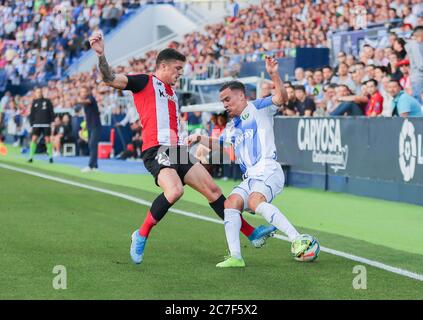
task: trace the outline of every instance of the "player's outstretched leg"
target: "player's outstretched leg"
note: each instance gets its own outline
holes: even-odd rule
[[[277,227],[281,231],[286,234],[291,242],[294,242],[300,234],[295,228],[281,212],[277,207],[267,202],[263,202],[258,205],[256,209],[256,213],[260,214],[271,224]],[[295,255],[300,252],[304,251],[306,245],[300,245],[296,244],[298,245],[293,246],[297,252],[294,253]]]
[[[225,233],[230,253],[230,256],[225,259],[224,261],[217,264],[216,267],[226,268],[227,267],[245,267],[245,263],[241,255],[241,251],[240,240],[239,234],[241,226],[241,213],[238,209],[229,208],[225,210],[225,217],[224,221]]]
[[[202,165],[198,163],[190,168],[190,169],[185,176],[184,182],[191,187],[205,196],[208,200],[211,207],[222,220],[224,220],[225,214],[225,197],[208,172]],[[240,215],[241,222],[241,226],[240,230],[250,241],[254,247],[259,248],[265,244],[266,240],[276,229],[272,226],[260,226],[256,229],[251,225]]]
[[[151,230],[165,215],[169,209],[183,194],[183,186],[175,170],[171,169],[162,169],[158,177],[158,184],[164,191],[164,193],[160,194],[153,202],[151,207],[140,229],[133,232],[131,238],[132,240],[130,248],[130,253],[132,261],[136,264],[140,264],[143,260],[143,257],[147,240]]]

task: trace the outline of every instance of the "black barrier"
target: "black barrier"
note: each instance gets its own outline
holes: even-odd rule
[[[289,166],[289,180],[291,185],[306,187],[313,187],[335,191],[340,191],[392,200],[423,204],[423,118],[366,118],[362,117],[300,118],[275,117],[276,146],[279,161]]]

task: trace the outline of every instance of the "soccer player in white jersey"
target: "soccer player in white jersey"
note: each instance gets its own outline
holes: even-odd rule
[[[241,223],[241,212],[248,209],[263,216],[268,222],[287,235],[291,242],[300,234],[280,211],[277,207],[271,204],[276,195],[282,191],[284,184],[284,174],[280,165],[276,160],[276,151],[273,127],[273,116],[276,111],[276,106],[282,105],[288,98],[278,71],[278,61],[268,56],[265,61],[267,71],[275,87],[275,95],[252,101],[247,101],[244,84],[237,81],[232,81],[223,85],[220,90],[220,98],[229,116],[232,120],[223,133],[219,140],[204,136],[192,135],[188,137],[188,144],[199,142],[209,147],[216,147],[225,143],[233,143],[237,160],[244,174],[244,181],[235,188],[225,202],[224,219],[225,231],[230,253],[229,257],[216,267],[244,267],[245,263],[242,257],[239,234]],[[305,250],[300,246],[296,246],[297,250]]]

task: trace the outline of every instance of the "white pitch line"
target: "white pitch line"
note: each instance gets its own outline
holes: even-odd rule
[[[114,196],[146,206],[151,206],[151,202],[138,198],[121,193],[80,183],[32,171],[24,169],[1,163],[0,162],[0,167],[6,169],[34,176],[57,182],[98,192]],[[321,246],[321,251],[350,260],[362,263],[396,274],[423,282],[423,275],[406,270],[384,264],[380,262],[364,258],[340,251]],[[194,213],[172,208],[168,211],[193,218],[220,224],[223,224],[223,221],[217,219],[211,218]],[[289,241],[287,237],[277,234],[273,237],[286,241]]]

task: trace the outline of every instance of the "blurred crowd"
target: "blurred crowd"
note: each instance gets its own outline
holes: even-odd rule
[[[363,45],[357,57],[340,51],[336,56],[334,65],[312,70],[295,69],[295,78],[285,82],[289,98],[288,103],[280,108],[278,114],[285,116],[313,116],[343,115],[390,116],[401,113],[397,106],[404,102],[421,105],[423,77],[423,41],[421,32],[411,32],[423,24],[423,3],[419,0],[381,0],[355,1],[333,0],[262,0],[259,5],[235,10],[220,23],[206,26],[204,32],[194,32],[187,34],[181,42],[172,41],[168,46],[180,51],[188,57],[184,72],[184,78],[206,79],[212,77],[238,76],[242,62],[260,60],[266,53],[278,57],[296,56],[296,47],[330,47],[330,36],[333,32],[362,29],[378,23],[387,27],[401,27],[401,33],[390,32],[389,42],[377,47],[370,44]],[[100,109],[109,113],[120,113],[125,111],[131,96],[124,91],[113,90],[103,85],[96,66],[89,72],[80,73],[70,77],[63,77],[65,69],[83,52],[89,49],[88,36],[92,31],[99,29],[106,31],[112,29],[123,17],[145,1],[80,0],[68,1],[45,0],[33,1],[0,1],[0,17],[5,23],[0,26],[0,92],[3,74],[15,84],[24,79],[42,82],[47,80],[42,95],[51,100],[56,110],[70,111],[70,115],[83,116],[82,108],[77,102],[79,88],[83,85],[90,87]],[[0,130],[6,128],[18,136],[27,129],[25,120],[33,98],[33,92],[29,91],[25,96],[6,94],[0,99]],[[190,131],[196,129],[205,130],[210,134],[223,123],[217,116],[206,113],[181,115],[181,120]],[[114,68],[117,73],[135,74],[153,72],[157,51],[148,51],[144,56],[131,59],[127,65]],[[261,92],[271,92],[271,85],[266,81]],[[235,5],[236,1],[230,0],[229,5]],[[398,102],[399,94],[402,100]]]
[[[411,39],[405,40],[394,33],[390,33],[390,45],[384,48],[374,48],[368,44],[364,45],[358,57],[339,52],[336,61],[336,67],[327,66],[313,70],[304,70],[298,67],[295,71],[295,80],[284,83],[289,97],[289,102],[280,110],[280,114],[287,116],[339,116],[343,115],[366,116],[391,116],[395,115],[412,116],[421,116],[423,96],[423,26],[415,28]],[[409,108],[404,111],[403,101],[406,101]]]
[[[0,69],[4,69],[6,79],[10,80],[12,84],[18,85],[24,81],[31,81],[41,83],[50,79],[60,79],[64,76],[66,68],[74,62],[85,51],[89,50],[88,35],[93,32],[100,29],[106,33],[113,29],[124,16],[128,15],[140,5],[139,1],[85,0],[60,1],[56,0],[2,0],[0,4],[0,60]]]

